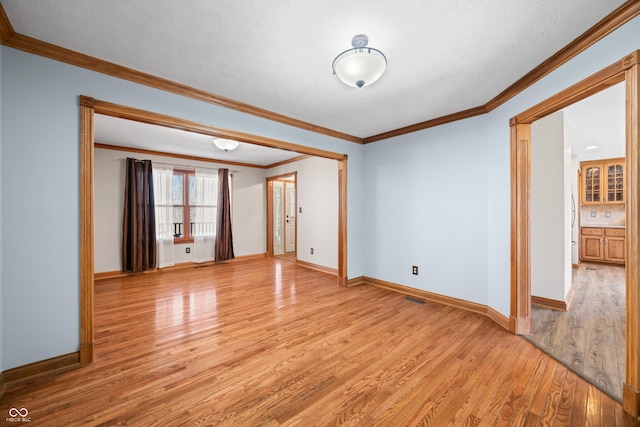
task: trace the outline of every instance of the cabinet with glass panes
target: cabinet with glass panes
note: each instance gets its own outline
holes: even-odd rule
[[[616,158],[593,161],[582,162],[580,171],[581,187],[581,205],[610,204],[625,203],[625,158]]]

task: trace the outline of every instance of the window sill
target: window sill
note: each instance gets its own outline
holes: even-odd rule
[[[174,238],[174,244],[186,244],[193,243],[195,239],[191,238]]]

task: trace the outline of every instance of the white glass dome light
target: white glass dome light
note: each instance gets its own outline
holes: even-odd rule
[[[239,146],[239,142],[234,140],[222,138],[214,138],[213,141],[216,146],[217,147],[222,150],[226,152],[235,150]]]
[[[343,52],[334,59],[332,66],[334,74],[344,83],[350,86],[359,88],[370,85],[379,79],[386,70],[387,60],[384,54],[380,51],[370,47],[366,47],[368,43],[368,36],[360,34],[353,37],[352,42],[353,48]]]

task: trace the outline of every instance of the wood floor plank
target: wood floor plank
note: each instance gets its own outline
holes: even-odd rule
[[[605,425],[602,418],[603,413],[602,410],[602,393],[598,393],[593,385],[589,384],[587,394],[587,400],[585,418],[585,426],[593,427]]]
[[[553,425],[640,425],[626,417],[619,405],[522,338],[508,333],[485,316],[431,302],[421,306],[405,300],[401,294],[371,286],[360,286],[346,289],[336,286],[335,277],[281,260],[266,258],[179,271],[139,275],[97,282],[95,292],[95,362],[78,370],[9,384],[0,400],[0,411],[15,407],[28,407],[31,425],[54,426],[175,426],[179,425],[280,426],[340,425],[347,426],[401,426],[408,425],[459,426],[548,424]]]
[[[558,407],[555,421],[558,426],[570,426],[571,413],[573,409],[573,404],[578,376],[570,370],[566,374]]]
[[[524,424],[531,410],[532,403],[538,394],[538,389],[540,382],[544,379],[550,359],[538,349],[527,362],[528,367],[526,371],[528,375],[522,375],[527,380],[523,382],[516,382],[513,388],[503,387],[502,400],[496,400],[491,407],[491,411],[495,414],[502,414],[504,426],[508,422],[513,425]],[[505,417],[503,409],[506,404],[510,406],[509,412],[512,415],[510,420]],[[505,386],[509,384],[505,382]]]
[[[561,365],[556,365],[550,387],[546,398],[544,404],[541,416],[543,424],[549,425],[557,419],[557,410],[560,402],[560,398],[567,373],[567,368]]]
[[[574,404],[571,412],[570,425],[573,426],[582,426],[586,425],[586,414],[587,410],[588,396],[589,384],[585,381],[581,381],[578,379],[576,386],[574,398]]]
[[[525,386],[519,383],[515,384],[512,383],[514,375],[520,375],[526,378],[530,373],[530,368],[533,364],[526,363],[534,353],[539,351],[532,346],[524,346],[524,348],[516,345],[510,345],[509,347],[512,351],[503,357],[499,365],[499,370],[495,376],[486,383],[487,391],[484,395],[478,399],[472,415],[471,420],[480,420],[479,425],[489,425],[504,426],[509,425],[515,410],[517,408]],[[491,384],[502,384],[504,385],[496,390]],[[509,366],[513,369],[504,369],[504,366]],[[513,387],[505,387],[510,383]]]

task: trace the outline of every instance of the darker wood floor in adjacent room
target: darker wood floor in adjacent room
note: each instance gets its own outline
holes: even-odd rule
[[[422,305],[405,300],[403,295],[371,286],[337,288],[335,277],[278,260],[264,259],[97,282],[95,298],[95,362],[81,369],[46,378],[9,385],[0,402],[5,415],[10,407],[28,408],[31,425],[71,426],[133,425],[138,426],[219,425],[230,426],[325,425],[384,426],[432,425],[436,426],[491,425],[619,426],[635,425],[619,404],[523,339],[509,333],[484,316],[432,302]]]

